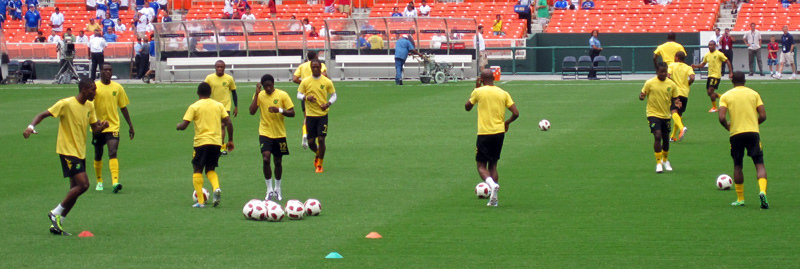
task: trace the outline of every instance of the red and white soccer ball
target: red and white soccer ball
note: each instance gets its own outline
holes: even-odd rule
[[[202,190],[202,192],[204,197],[204,201],[208,201],[209,193],[204,187]],[[195,191],[194,190],[192,196],[194,203],[198,203],[198,201],[197,192]]]
[[[293,199],[288,201],[285,208],[286,214],[291,220],[299,220],[303,219],[304,215],[304,208],[302,203],[298,200]]]
[[[733,180],[730,176],[726,174],[719,175],[716,181],[717,188],[721,190],[729,190],[733,184]]]
[[[251,216],[253,220],[262,221],[267,219],[267,211],[266,204],[262,201],[258,200],[257,202],[254,202],[254,207]]]
[[[246,219],[252,219],[256,220],[260,210],[256,210],[259,206],[263,211],[265,209],[263,201],[257,199],[253,199],[249,201],[244,205],[242,213]]]
[[[476,194],[479,199],[484,199],[488,198],[491,194],[491,190],[490,186],[486,183],[485,182],[481,182],[476,186],[475,191]]]
[[[316,199],[311,198],[313,199],[309,199],[304,203],[305,213],[310,216],[316,216],[320,214],[321,212],[321,203]]]
[[[283,218],[285,214],[285,213],[281,205],[272,201],[268,201],[267,203],[266,201],[267,215],[267,221],[272,222],[280,222]]]
[[[545,119],[544,119],[539,122],[539,127],[542,131],[546,131],[550,129],[551,125],[549,121]]]

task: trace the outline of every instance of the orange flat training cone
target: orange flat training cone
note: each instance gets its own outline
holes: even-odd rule
[[[382,236],[376,232],[371,232],[364,238],[374,239],[378,239],[382,238]]]
[[[95,235],[88,231],[84,231],[82,232],[77,236],[80,237],[92,237]]]

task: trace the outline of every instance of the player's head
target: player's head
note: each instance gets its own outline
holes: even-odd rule
[[[676,53],[675,58],[675,62],[684,62],[686,55],[684,52],[680,51]]]
[[[676,34],[673,32],[669,32],[667,36],[668,41],[675,41],[676,39]]]
[[[494,81],[494,75],[491,69],[484,69],[480,74],[481,81],[482,81],[484,85],[493,85]]]
[[[712,52],[716,50],[716,42],[714,40],[710,40],[712,41],[709,41],[708,46],[709,50]]]
[[[732,76],[731,80],[734,86],[744,86],[746,81],[745,74],[744,72],[740,71],[735,71]]]
[[[315,77],[317,77],[321,76],[321,62],[317,59],[315,59],[310,61],[310,67],[312,71],[312,75]]]
[[[79,88],[79,95],[82,95],[86,100],[93,101],[96,93],[96,86],[94,81],[90,78],[82,78],[79,82],[78,84]]]
[[[198,86],[197,93],[200,98],[209,98],[211,94],[211,87],[208,83],[204,82],[201,82]]]
[[[784,34],[788,34],[789,29],[788,25],[784,25],[782,28],[782,30]]]
[[[225,67],[225,63],[223,60],[219,60],[215,62],[215,74],[218,76],[222,76],[224,75]]]
[[[113,69],[111,63],[107,62],[104,62],[101,68],[101,72],[100,77],[102,82],[105,83],[110,82],[111,78],[113,74]]]
[[[659,62],[657,65],[656,73],[659,80],[663,81],[667,78],[668,72],[668,67],[666,63],[664,62]]]
[[[269,94],[273,93],[274,91],[274,78],[273,76],[269,74],[264,74],[261,78],[260,82],[264,90]]]

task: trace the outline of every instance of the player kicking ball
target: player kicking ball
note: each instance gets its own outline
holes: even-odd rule
[[[221,130],[224,126],[227,131],[228,135],[227,149],[232,152],[234,148],[233,137],[233,126],[225,106],[221,103],[210,98],[211,94],[211,86],[204,82],[199,84],[197,92],[199,100],[190,105],[183,117],[183,121],[177,124],[177,130],[185,130],[191,122],[194,122],[194,147],[192,163],[194,171],[193,174],[193,182],[194,188],[197,194],[201,194],[203,187],[203,171],[205,171],[206,175],[214,190],[213,202],[214,208],[219,205],[221,198],[221,190],[219,184],[219,179],[215,169],[218,165],[218,161],[221,154],[222,138]],[[201,208],[205,207],[205,199],[204,195],[197,195],[198,202],[192,206],[196,208]]]
[[[662,173],[664,170],[669,171],[673,170],[668,160],[669,148],[670,118],[670,108],[672,104],[672,99],[678,97],[678,87],[672,80],[667,79],[668,73],[668,67],[666,63],[661,62],[657,63],[656,77],[652,78],[646,82],[639,95],[640,100],[647,98],[646,113],[650,129],[654,137],[654,145],[655,157],[657,162],[656,169],[656,173]]]
[[[274,196],[278,201],[282,200],[281,190],[282,164],[282,157],[289,154],[286,136],[286,131],[284,117],[295,117],[294,107],[290,97],[285,91],[274,88],[274,76],[266,74],[261,77],[260,83],[256,85],[256,92],[249,108],[250,115],[255,115],[260,108],[259,141],[263,158],[262,169],[267,187],[266,197],[265,200],[271,200]],[[270,162],[271,156],[275,166],[274,179],[272,176],[272,170],[270,166]]]
[[[465,105],[466,111],[471,111],[476,104],[478,107],[478,135],[476,145],[476,160],[478,173],[482,180],[488,184],[492,190],[490,196],[490,200],[487,206],[498,206],[499,174],[498,176],[497,166],[503,146],[504,134],[508,131],[509,125],[519,117],[519,113],[514,102],[508,93],[500,88],[494,85],[494,76],[491,70],[486,69],[480,73],[480,77],[476,82],[476,86]],[[512,114],[508,120],[505,120],[505,109],[511,110]]]
[[[668,77],[678,86],[677,95],[672,101],[671,112],[673,123],[673,129],[670,141],[682,141],[688,128],[683,125],[682,117],[688,104],[688,98],[691,84],[695,81],[695,74],[692,67],[684,63],[685,57],[685,53],[680,51],[676,53],[674,62],[668,65]]]
[[[85,158],[87,131],[87,127],[91,126],[93,133],[97,134],[109,127],[109,123],[105,121],[97,121],[94,104],[90,101],[95,99],[96,89],[94,81],[88,78],[82,78],[79,83],[79,91],[78,95],[60,100],[43,112],[37,115],[23,133],[25,139],[36,133],[35,126],[48,117],[54,117],[59,119],[59,126],[57,138],[57,151],[62,166],[63,176],[70,178],[70,188],[64,200],[47,215],[51,222],[50,232],[57,235],[71,235],[63,229],[63,223],[79,197],[89,188],[89,182],[85,170]]]

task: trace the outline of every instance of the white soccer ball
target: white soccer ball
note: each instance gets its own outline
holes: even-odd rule
[[[316,216],[320,214],[321,212],[321,203],[316,199],[311,198],[313,199],[309,199],[304,203],[305,213],[310,216]]]
[[[491,190],[490,186],[486,183],[485,182],[481,182],[476,186],[475,191],[476,194],[479,199],[484,199],[488,198],[491,194]]]
[[[303,219],[304,215],[304,211],[303,204],[298,200],[293,199],[288,201],[285,208],[286,214],[291,220],[299,220]]]
[[[545,119],[544,119],[539,122],[539,127],[542,131],[546,131],[550,129],[551,125],[549,121]]]
[[[283,218],[285,213],[283,209],[280,204],[270,201],[266,203],[267,211],[267,221],[274,222],[280,222]]]
[[[256,210],[256,207],[260,205],[261,206],[263,207],[263,201],[257,199],[253,199],[249,201],[244,205],[242,213],[246,219],[255,219],[254,216],[256,215],[253,215]]]
[[[729,190],[733,184],[733,180],[730,176],[726,174],[719,175],[716,181],[717,188],[721,190]]]
[[[203,187],[202,192],[204,197],[204,201],[208,202],[209,192],[204,188]],[[197,192],[195,191],[194,190],[192,196],[194,203],[198,203],[198,201]]]
[[[254,202],[254,206],[253,210],[251,214],[251,217],[253,220],[262,221],[267,219],[267,210],[266,205],[263,201],[257,200]]]

